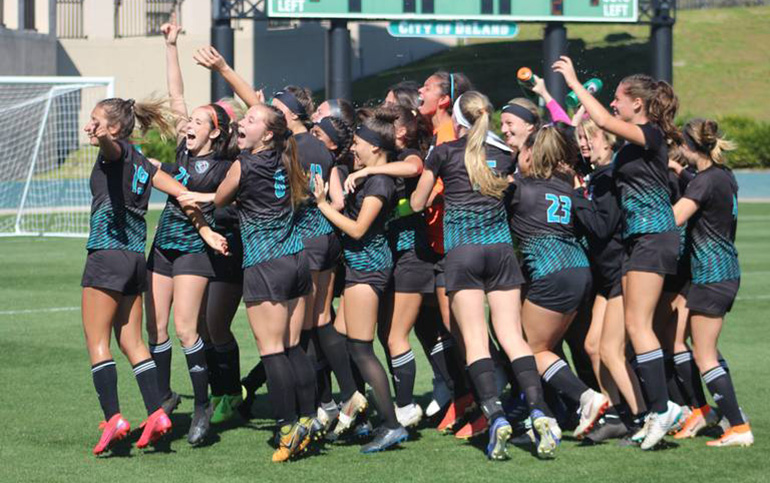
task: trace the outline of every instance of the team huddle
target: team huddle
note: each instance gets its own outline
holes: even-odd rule
[[[571,118],[551,96],[538,76],[500,111],[501,137],[492,131],[494,108],[463,73],[438,71],[420,83],[406,80],[388,89],[380,106],[357,109],[346,99],[327,99],[316,107],[309,89],[288,85],[268,100],[237,74],[211,46],[196,51],[195,62],[222,75],[243,103],[228,98],[187,111],[176,44],[180,26],[163,25],[165,35],[169,102],[107,99],[98,103],[85,130],[100,154],[91,174],[92,210],[83,285],[83,322],[95,389],[105,416],[94,454],[102,454],[131,431],[119,408],[116,367],[109,348],[112,331],[131,364],[147,410],[137,448],[151,446],[172,428],[169,416],[181,401],[171,387],[170,315],[186,360],[195,403],[187,442],[200,446],[212,426],[236,418],[251,419],[256,392],[265,385],[276,423],[273,462],[286,461],[324,440],[363,439],[362,453],[378,452],[408,441],[412,429],[427,415],[440,431],[464,439],[488,434],[487,458],[508,459],[507,442],[516,434],[527,434],[538,458],[555,458],[564,430],[590,444],[612,439],[647,450],[658,446],[667,434],[689,439],[712,425],[723,430],[708,446],[750,446],[754,439],[717,344],[724,318],[736,298],[741,277],[735,243],[738,186],[724,160],[733,143],[722,138],[715,120],[692,119],[680,129],[673,123],[679,104],[670,84],[635,74],[619,82],[609,112],[578,79],[571,60],[564,56],[550,67],[562,75],[577,102]],[[261,360],[241,379],[239,347],[230,326],[242,299]],[[175,162],[163,163],[147,158],[129,140],[154,128],[177,138]],[[433,399],[424,411],[414,400],[416,361],[409,339],[413,328],[433,372]],[[152,187],[169,195],[146,260],[146,216]],[[387,371],[374,352],[375,338],[385,350]],[[372,428],[369,403],[376,409],[380,426]],[[563,343],[571,348],[573,367],[564,359]],[[708,405],[703,382],[719,408]],[[332,395],[332,375],[339,387],[338,402]],[[142,341],[145,324],[150,347]]]

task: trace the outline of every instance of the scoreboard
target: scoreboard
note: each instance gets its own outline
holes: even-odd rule
[[[367,20],[459,20],[534,22],[638,22],[638,0],[267,0],[267,12],[269,17],[302,18],[333,18]]]

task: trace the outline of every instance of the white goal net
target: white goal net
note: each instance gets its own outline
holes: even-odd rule
[[[99,100],[114,96],[114,78],[56,77],[0,77],[0,236],[29,235],[74,236],[87,236],[89,229],[90,192],[89,181],[91,171],[99,149],[90,146],[83,129],[90,118],[90,112]]]

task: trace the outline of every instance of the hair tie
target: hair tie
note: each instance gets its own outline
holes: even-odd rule
[[[284,134],[284,139],[288,139],[287,140],[293,136],[293,132],[291,129],[287,129]]]
[[[129,104],[128,105],[129,109],[134,110],[135,103],[136,101],[132,98],[130,98],[125,101]]]

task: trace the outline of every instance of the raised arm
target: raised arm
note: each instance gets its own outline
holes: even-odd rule
[[[194,56],[194,60],[200,65],[208,69],[219,73],[226,80],[238,97],[240,97],[248,107],[250,107],[263,101],[255,91],[251,85],[246,81],[229,66],[217,50],[210,46],[198,49]]]
[[[588,114],[597,126],[622,138],[634,144],[641,146],[645,146],[645,138],[642,130],[638,125],[624,121],[615,117],[597,100],[593,96],[582,84],[578,79],[572,62],[570,58],[566,56],[561,56],[559,60],[554,63],[552,67],[554,71],[562,74],[568,87],[574,91]]]
[[[549,112],[552,122],[561,122],[570,123],[570,119],[562,107],[550,94],[546,87],[544,79],[534,75],[535,83],[531,90],[541,97],[545,103],[545,105]]]
[[[422,173],[423,167],[423,160],[418,156],[413,154],[408,156],[402,161],[389,162],[382,165],[364,168],[349,175],[345,182],[344,188],[348,192],[353,192],[357,186],[358,182],[371,175],[381,174],[397,178],[413,178],[418,176]]]
[[[436,178],[434,174],[431,170],[423,170],[415,190],[412,194],[410,200],[410,205],[413,211],[418,212],[423,211],[429,203],[434,186],[436,182]]]
[[[235,198],[239,186],[241,174],[241,162],[236,160],[229,169],[225,178],[218,187],[213,202],[219,208],[229,205]]]
[[[95,136],[99,142],[100,154],[103,160],[109,162],[119,161],[123,154],[121,146],[115,141],[105,125],[103,125],[97,120],[93,118],[85,128],[85,132],[90,136]]]
[[[176,118],[175,123],[175,127],[177,138],[177,142],[180,142],[184,134],[188,121],[188,113],[184,98],[184,88],[182,74],[178,56],[177,43],[177,39],[182,27],[176,24],[175,14],[172,14],[171,22],[161,25],[161,31],[165,37],[166,51],[166,60],[167,82],[169,96],[170,108]]]

